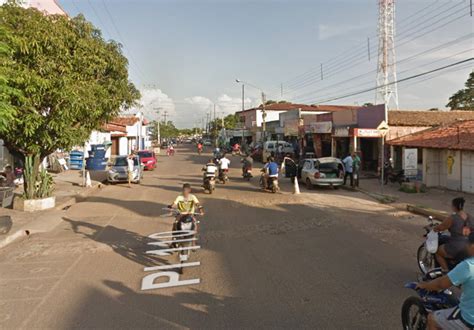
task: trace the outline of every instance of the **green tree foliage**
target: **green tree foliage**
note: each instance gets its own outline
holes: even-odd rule
[[[474,71],[472,71],[469,76],[465,84],[465,88],[460,90],[454,94],[450,97],[449,102],[446,106],[453,110],[467,110],[474,111]]]
[[[57,149],[68,149],[75,145],[80,145],[89,137],[92,130],[99,128],[102,124],[116,116],[122,108],[126,108],[134,104],[140,94],[128,79],[128,61],[122,54],[120,45],[113,41],[105,41],[99,31],[81,15],[74,18],[58,15],[45,15],[35,9],[24,9],[9,3],[0,7],[0,30],[4,30],[8,37],[1,40],[2,44],[9,49],[12,60],[8,69],[11,73],[6,81],[8,88],[21,91],[21,95],[13,94],[7,101],[17,114],[5,129],[0,127],[0,136],[10,150],[32,161],[33,170],[28,173],[37,179],[40,160]],[[38,196],[32,184],[25,184],[25,198],[34,198]],[[6,69],[2,60],[2,71]],[[25,177],[25,182],[33,182]]]

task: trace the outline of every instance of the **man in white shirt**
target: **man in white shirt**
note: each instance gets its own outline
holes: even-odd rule
[[[229,170],[230,160],[227,158],[226,157],[225,153],[222,158],[219,161],[219,179],[223,181],[225,183],[226,180],[227,182],[227,176],[226,176]]]
[[[135,155],[132,153],[128,156],[127,161],[127,167],[128,183],[129,187],[131,187],[131,183],[133,180],[133,173],[134,169]]]

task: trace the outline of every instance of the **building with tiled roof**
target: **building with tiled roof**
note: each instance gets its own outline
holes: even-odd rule
[[[422,182],[429,187],[443,187],[454,190],[474,193],[474,120],[465,120],[463,121],[456,121],[397,138],[387,142],[392,148],[396,149],[396,153],[400,155],[403,168],[406,168],[407,158],[408,154],[417,155],[418,171],[421,177]]]

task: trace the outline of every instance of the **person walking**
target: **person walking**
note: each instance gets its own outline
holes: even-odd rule
[[[128,156],[127,161],[127,169],[128,185],[130,189],[131,187],[131,183],[133,180],[133,175],[135,159],[135,155],[132,153]]]
[[[350,177],[350,184],[352,188],[354,186],[353,167],[353,160],[352,155],[348,155],[347,157],[343,159],[343,161],[345,169],[344,181],[343,184],[346,185],[347,179],[347,177]]]
[[[354,183],[355,187],[359,187],[359,179],[361,163],[361,160],[358,152],[354,152],[352,155],[353,161],[353,171]]]

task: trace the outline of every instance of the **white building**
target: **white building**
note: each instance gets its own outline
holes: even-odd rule
[[[18,2],[22,7],[27,8],[33,7],[47,14],[53,15],[54,14],[67,15],[67,14],[61,7],[56,0],[19,0]],[[9,0],[0,0],[0,5],[2,5],[8,1]]]

